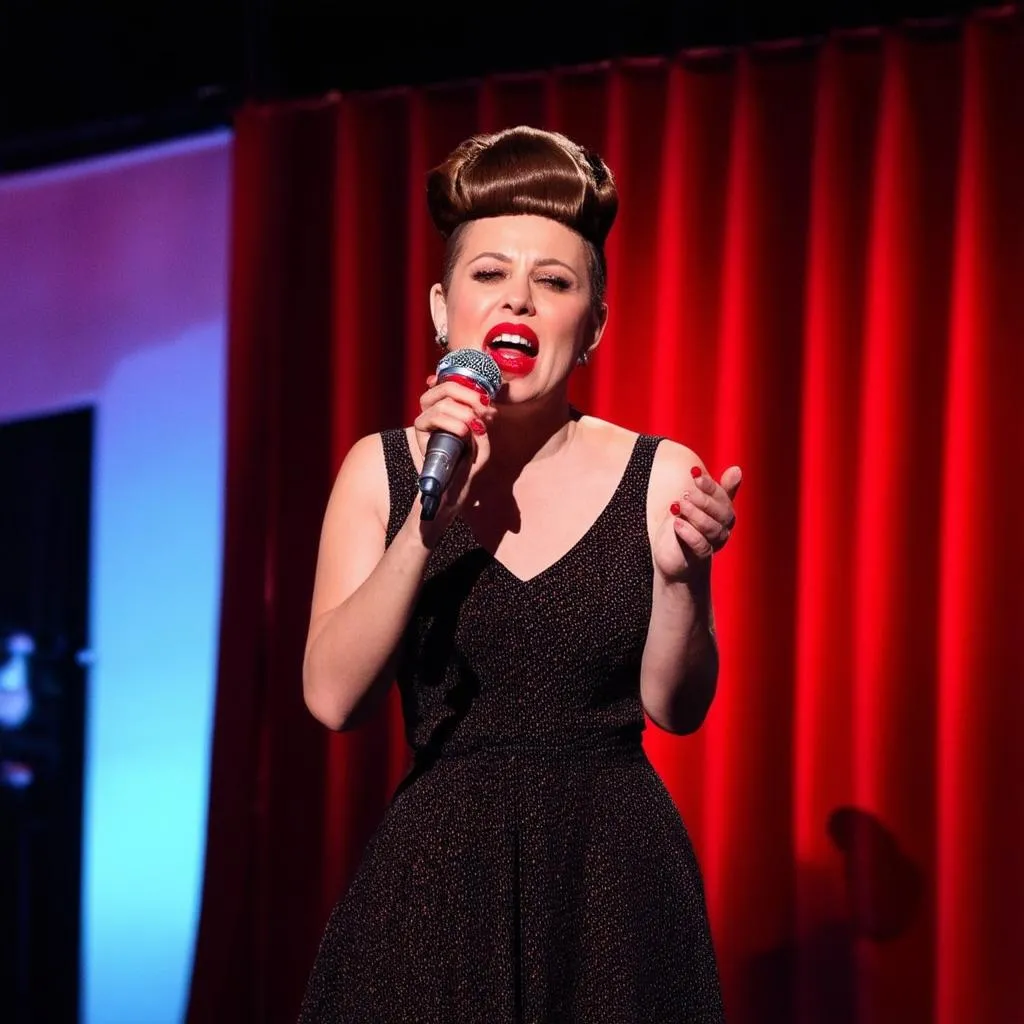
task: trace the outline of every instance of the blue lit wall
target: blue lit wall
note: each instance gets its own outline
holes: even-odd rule
[[[222,447],[222,324],[199,326],[171,344],[143,351],[120,364],[102,395],[97,424],[92,621],[97,662],[92,673],[88,722],[85,841],[87,856],[83,878],[86,1024],[178,1021],[182,1019],[201,889],[220,568]]]
[[[97,409],[93,516],[90,639],[96,662],[90,672],[87,717],[83,857],[82,1024],[171,1024],[184,1018],[202,880],[221,567],[229,137],[222,133],[113,158],[0,180],[0,421],[91,403]]]

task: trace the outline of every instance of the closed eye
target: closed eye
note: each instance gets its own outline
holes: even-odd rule
[[[558,291],[566,291],[572,286],[572,282],[566,278],[556,275],[547,275],[541,278],[541,281]]]
[[[570,278],[561,275],[548,273],[541,275],[537,279],[540,283],[556,291],[562,292],[571,289],[574,283]],[[485,283],[502,279],[506,277],[506,271],[500,268],[480,268],[472,272],[473,280]]]

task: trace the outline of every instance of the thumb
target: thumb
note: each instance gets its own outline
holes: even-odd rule
[[[731,466],[724,471],[721,478],[721,485],[728,495],[731,501],[738,491],[742,481],[742,472],[738,466]]]

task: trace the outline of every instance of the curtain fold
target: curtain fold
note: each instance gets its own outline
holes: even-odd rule
[[[466,135],[520,122],[558,129],[603,154],[617,175],[622,210],[608,242],[610,322],[601,348],[572,381],[573,400],[590,413],[691,444],[716,475],[734,461],[744,467],[737,534],[715,565],[715,598],[723,661],[718,699],[703,730],[689,738],[648,730],[644,744],[689,827],[703,866],[731,1021],[839,1024],[1024,1020],[1018,961],[1024,946],[1024,791],[1024,646],[1024,539],[1014,511],[1024,494],[1024,35],[1016,18],[977,16],[956,32],[884,32],[831,38],[823,44],[651,59],[242,109],[236,123],[225,565],[206,878],[189,1013],[191,1023],[292,1020],[329,908],[347,884],[407,762],[397,695],[360,731],[330,736],[302,707],[301,662],[320,519],[339,462],[358,436],[409,421],[437,356],[426,300],[443,254],[425,211],[424,173]]]
[[[1024,180],[1024,101],[1021,30],[995,24],[968,34],[964,51],[963,125],[960,137],[947,386],[941,436],[943,447],[937,603],[938,720],[934,785],[937,807],[934,891],[937,927],[935,993],[941,1024],[969,1018],[1009,1020],[1024,1016],[1024,991],[1019,975],[1024,938],[1024,877],[1018,852],[1024,847],[1024,799],[1021,786],[1024,660],[1024,543],[1013,512],[1024,490],[1024,413],[1021,400],[1024,377],[1024,205],[1019,184]]]

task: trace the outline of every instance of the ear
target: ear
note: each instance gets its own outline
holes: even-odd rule
[[[592,341],[586,346],[584,350],[589,357],[594,352],[600,343],[608,320],[608,307],[606,303],[602,303],[596,314],[594,331]]]
[[[429,299],[432,318],[436,332],[447,331],[448,323],[446,299],[441,283],[436,283],[430,288]]]

